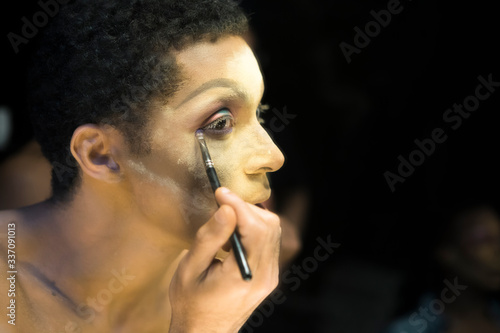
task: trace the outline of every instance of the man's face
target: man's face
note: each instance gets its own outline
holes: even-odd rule
[[[473,210],[467,213],[462,214],[457,223],[458,228],[457,233],[457,237],[453,249],[456,260],[446,262],[456,274],[468,283],[486,291],[496,291],[500,290],[500,220],[497,214],[491,208],[486,207]]]
[[[283,165],[284,157],[259,122],[257,112],[264,88],[262,76],[253,52],[241,37],[225,37],[214,43],[199,42],[175,54],[185,80],[181,88],[168,102],[153,111],[153,120],[149,127],[151,139],[151,153],[137,158],[126,157],[122,169],[130,185],[129,189],[142,214],[160,223],[169,224],[168,218],[176,214],[184,220],[183,225],[171,226],[177,234],[181,232],[189,239],[200,225],[208,220],[217,207],[205,170],[195,133],[197,129],[204,128],[205,138],[222,186],[228,187],[249,203],[261,203],[270,197],[270,190],[266,173],[278,170]]]

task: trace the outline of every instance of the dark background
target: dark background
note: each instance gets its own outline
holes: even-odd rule
[[[303,233],[303,249],[292,265],[301,265],[304,259],[312,256],[320,238],[329,237],[342,245],[294,290],[284,281],[278,288],[285,293],[286,301],[272,310],[263,323],[251,328],[256,332],[378,332],[392,317],[409,309],[426,286],[430,248],[440,227],[439,211],[468,201],[486,199],[497,203],[498,170],[497,145],[500,135],[497,122],[500,103],[500,90],[494,93],[455,131],[441,119],[445,111],[474,93],[480,75],[486,78],[491,73],[495,82],[500,81],[498,38],[500,30],[497,12],[492,3],[471,2],[401,1],[402,13],[392,16],[391,22],[358,54],[353,54],[351,63],[347,62],[339,46],[342,41],[353,45],[356,25],[363,31],[366,23],[374,20],[369,11],[386,9],[389,1],[370,1],[348,0],[331,1],[309,0],[256,1],[244,0],[242,5],[250,16],[256,54],[260,60],[266,83],[264,101],[274,108],[297,116],[280,132],[270,131],[287,156],[287,165],[272,178],[278,198],[283,198],[296,188],[305,187],[310,191],[311,206]],[[22,16],[31,17],[39,8],[35,1],[27,1],[21,5],[4,4],[2,10],[2,66],[0,104],[11,108],[15,126],[10,142],[0,153],[0,161],[11,155],[32,137],[24,106],[23,86],[25,65],[34,43],[20,46],[20,53],[15,55],[6,36],[9,31],[19,33]],[[387,171],[397,173],[398,155],[408,156],[416,147],[413,140],[428,138],[435,127],[443,128],[448,136],[446,143],[437,145],[434,153],[392,192],[382,175]],[[268,112],[268,121],[274,113]]]

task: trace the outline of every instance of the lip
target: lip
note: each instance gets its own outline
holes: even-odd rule
[[[254,193],[250,194],[246,194],[240,193],[238,191],[234,191],[234,193],[238,194],[244,201],[250,204],[255,205],[261,208],[265,208],[265,207],[264,203],[270,198],[272,190],[268,187],[264,187],[252,192]],[[231,186],[229,189],[232,190]]]
[[[263,203],[267,201],[270,198],[271,194],[271,189],[267,188],[268,189],[261,190],[258,195],[253,196],[253,198],[252,199],[248,198],[250,203],[260,205],[261,208],[265,207]]]

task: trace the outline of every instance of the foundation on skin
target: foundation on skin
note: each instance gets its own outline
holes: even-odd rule
[[[142,178],[151,183],[161,186],[170,192],[171,192],[174,197],[185,199],[178,202],[178,208],[186,224],[191,224],[193,216],[201,215],[209,211],[213,211],[216,207],[213,201],[211,192],[208,184],[203,185],[203,189],[200,191],[189,192],[181,188],[181,186],[171,178],[163,176],[161,176],[146,168],[142,162],[137,162],[130,159],[126,163],[129,168],[142,176]],[[198,167],[197,173],[203,175],[204,171],[203,169]],[[200,175],[195,178],[201,177]]]
[[[199,144],[203,162],[204,162],[207,175],[211,186],[214,193],[221,185],[218,178],[207,145],[204,139],[203,129],[198,129],[195,134]],[[241,242],[237,229],[231,234],[230,241],[234,252],[233,253],[238,264],[240,271],[243,280],[248,281],[252,279],[252,273],[249,266],[245,251]]]

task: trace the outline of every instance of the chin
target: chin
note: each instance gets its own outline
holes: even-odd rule
[[[267,178],[259,176],[260,177],[255,176],[248,181],[239,182],[235,182],[231,184],[227,184],[227,187],[245,201],[251,204],[258,204],[263,203],[269,199],[271,195],[271,189],[267,180]]]
[[[262,192],[256,194],[247,200],[244,200],[252,204],[261,204],[269,199],[271,195],[271,189],[268,188],[268,189],[261,191]]]

